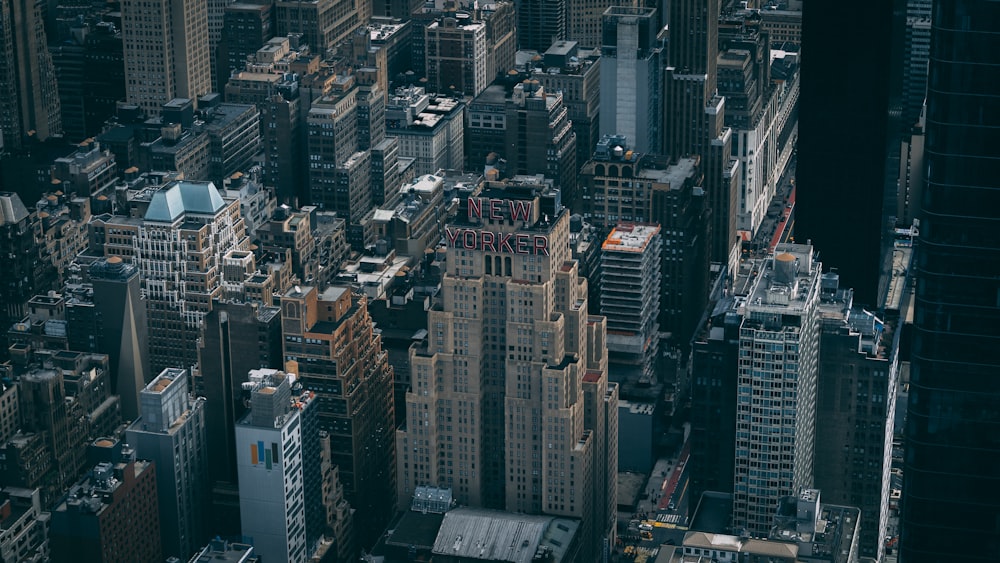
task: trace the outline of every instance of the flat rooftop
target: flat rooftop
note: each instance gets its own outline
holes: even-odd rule
[[[655,224],[629,224],[621,223],[614,228],[602,245],[602,251],[627,252],[643,252],[654,238],[660,231],[660,226]]]

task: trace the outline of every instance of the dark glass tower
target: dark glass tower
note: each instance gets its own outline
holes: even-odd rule
[[[901,561],[906,563],[940,561],[995,561],[1000,549],[1000,323],[1000,241],[995,234],[1000,222],[1000,84],[1000,2],[993,0],[937,0],[933,7],[926,138],[927,185],[923,194],[921,236],[917,266],[917,289],[906,437],[902,507]],[[954,532],[974,540],[955,541]]]
[[[809,239],[820,252],[825,266],[838,268],[843,287],[854,287],[857,304],[876,305],[880,272],[880,243],[883,233],[883,197],[889,124],[890,68],[892,40],[893,2],[879,1],[866,6],[863,16],[846,10],[821,9],[820,3],[810,2],[803,7],[802,36],[802,57],[796,175],[797,186],[794,234],[796,240],[804,243]],[[849,32],[851,45],[865,45],[863,49],[845,48],[845,32]]]

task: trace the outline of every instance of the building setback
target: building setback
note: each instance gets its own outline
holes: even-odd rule
[[[588,315],[587,286],[569,252],[569,212],[561,206],[556,190],[490,188],[460,203],[458,217],[446,227],[447,263],[441,294],[429,311],[427,340],[411,347],[412,384],[406,396],[406,426],[397,432],[399,497],[409,498],[418,486],[451,487],[459,504],[583,519],[584,560],[595,560],[605,539],[613,539],[613,502],[618,442],[608,432],[617,430],[617,386],[607,381],[606,319]]]

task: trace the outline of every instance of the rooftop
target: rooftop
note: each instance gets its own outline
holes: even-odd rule
[[[153,195],[144,218],[148,221],[172,222],[187,213],[202,214],[214,214],[224,207],[226,203],[213,183],[207,182],[177,181],[162,189],[156,191]]]
[[[463,559],[516,563],[531,563],[540,550],[553,553],[555,562],[561,561],[579,526],[578,521],[568,519],[510,513],[483,509],[457,508],[446,513],[434,544],[433,553]]]
[[[660,226],[655,224],[635,224],[621,223],[614,228],[602,245],[602,251],[625,252],[636,252],[641,253],[660,231]]]

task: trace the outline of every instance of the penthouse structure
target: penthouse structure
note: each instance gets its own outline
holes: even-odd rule
[[[607,344],[609,353],[610,375],[615,381],[634,380],[655,381],[659,339],[657,318],[660,310],[660,277],[661,247],[660,226],[653,224],[631,224],[623,223],[614,228],[603,243],[601,249],[600,300],[601,313],[606,317],[608,326]]]
[[[458,216],[446,227],[447,263],[440,296],[428,312],[428,338],[410,349],[411,385],[406,395],[406,423],[397,433],[399,496],[405,498],[424,485],[452,488],[457,501],[468,506],[582,519],[585,560],[595,559],[602,542],[613,533],[616,461],[617,457],[617,385],[607,382],[606,319],[588,314],[587,281],[580,277],[569,246],[569,212],[560,204],[558,191],[524,187],[501,189],[490,187],[460,203]]]

